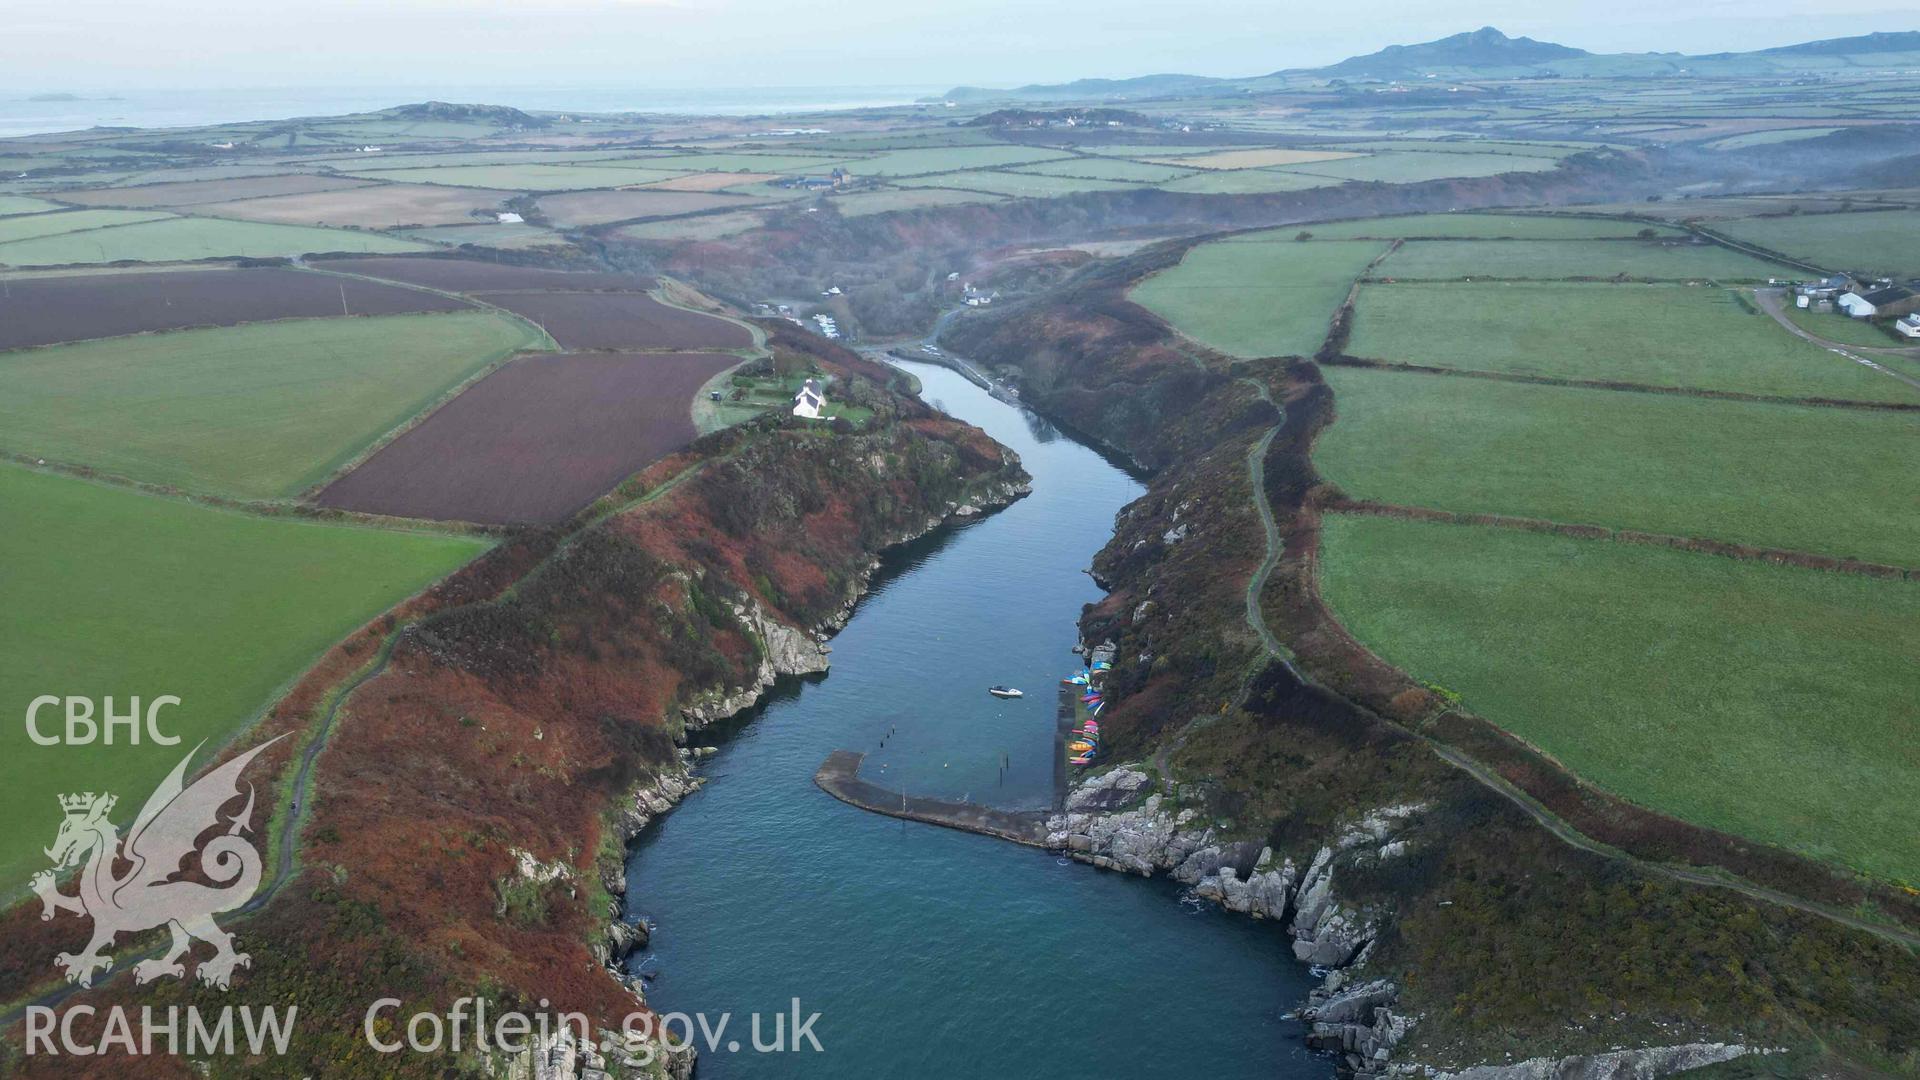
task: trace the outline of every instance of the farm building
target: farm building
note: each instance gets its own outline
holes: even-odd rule
[[[1849,315],[1856,318],[1884,317],[1908,314],[1920,308],[1920,295],[1903,286],[1891,285],[1863,293],[1855,291],[1846,292],[1838,298],[1838,305]]]
[[[1920,313],[1909,313],[1895,323],[1894,328],[1901,334],[1909,338],[1920,338]]]
[[[810,419],[818,419],[825,404],[824,389],[817,380],[809,378],[804,383],[795,397],[792,414]]]
[[[1848,275],[1836,274],[1797,287],[1796,292],[1800,297],[1810,300],[1830,300],[1839,295],[1855,288],[1855,282]]]

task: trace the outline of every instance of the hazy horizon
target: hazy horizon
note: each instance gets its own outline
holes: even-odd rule
[[[719,0],[695,8],[676,0],[527,0],[513,7],[476,5],[459,0],[328,0],[280,11],[217,0],[185,0],[162,9],[129,9],[113,0],[21,0],[0,53],[0,94],[381,87],[429,93],[439,86],[492,86],[504,89],[625,88],[644,90],[993,86],[1173,72],[1231,77],[1331,63],[1348,56],[1492,25],[1501,30],[1599,52],[1736,52],[1866,32],[1920,29],[1920,13],[1894,0],[1856,0],[1847,12],[1809,12],[1784,0],[1676,6],[1648,0],[1563,5],[1550,11],[1505,0],[1469,7],[1426,0],[1396,2],[1361,20],[1298,3],[1216,0],[1203,18],[1170,22],[1164,5],[1067,0],[1041,11],[1008,0],[882,7],[867,0],[832,0],[797,12],[768,0]]]

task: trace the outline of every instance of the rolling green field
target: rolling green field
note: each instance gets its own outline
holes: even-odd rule
[[[732,153],[689,153],[647,158],[638,163],[650,168],[669,169],[678,172],[718,171],[723,172],[824,174],[837,164],[849,164],[844,156],[817,155]]]
[[[531,327],[493,312],[288,321],[117,338],[0,353],[0,449],[75,464],[183,489],[261,499],[290,497],[325,478],[378,438],[406,421],[482,368],[513,353],[542,346]]]
[[[1540,241],[1510,240],[1444,240],[1408,242],[1381,264],[1378,274],[1398,278],[1451,280],[1468,277],[1509,279],[1630,278],[1658,280],[1711,279],[1726,282],[1764,282],[1773,277],[1792,275],[1791,268],[1716,245],[1654,241],[1597,239]]]
[[[1193,170],[1158,164],[1100,158],[1077,157],[1045,162],[1019,167],[1018,171],[1030,174],[1147,183],[1158,183],[1194,175]]]
[[[1830,127],[1810,127],[1755,131],[1711,141],[1705,145],[1712,150],[1733,150],[1765,145],[1771,145],[1827,135],[1842,129]]]
[[[1353,497],[1461,512],[1484,512],[1721,540],[1905,565],[1920,563],[1920,516],[1913,513],[1913,477],[1920,474],[1920,415],[1905,413],[1704,399],[1685,396],[1567,388],[1414,373],[1329,367],[1322,371],[1334,391],[1338,419],[1316,442],[1315,461],[1321,472]]]
[[[843,216],[855,217],[873,214],[930,207],[1000,201],[1002,196],[984,192],[927,188],[908,190],[883,190],[834,196],[831,203]]]
[[[1290,236],[1304,227],[1317,239],[1390,238],[1465,238],[1553,240],[1636,236],[1641,230],[1650,228],[1663,235],[1678,236],[1681,232],[1668,226],[1629,221],[1563,216],[1515,214],[1461,214],[1413,215],[1305,225],[1277,231]]]
[[[0,195],[0,216],[41,213],[60,209],[58,204],[39,199],[21,196]]]
[[[1912,695],[1913,658],[1920,653],[1920,586],[1641,546],[1484,528],[1330,514],[1325,520],[1319,567],[1322,592],[1348,630],[1382,657],[1412,675],[1460,693],[1467,708],[1539,746],[1582,776],[1642,805],[1885,877],[1920,879],[1920,710]]]
[[[765,222],[760,213],[751,209],[731,212],[688,217],[659,219],[620,227],[617,231],[618,235],[639,240],[671,240],[675,239],[712,240],[735,235],[760,226]]]
[[[642,152],[634,149],[571,151],[550,150],[490,151],[397,154],[389,153],[357,153],[336,157],[331,156],[306,159],[325,164],[342,172],[363,172],[423,167],[571,163],[611,159],[629,160],[642,156]]]
[[[473,558],[487,545],[472,538],[327,525],[238,514],[0,463],[0,499],[9,525],[0,535],[0,631],[8,645],[0,654],[0,708],[18,726],[31,699],[42,694],[112,696],[123,711],[129,697],[179,696],[183,703],[160,713],[163,730],[182,739],[181,746],[125,745],[123,732],[112,745],[38,747],[20,736],[0,764],[0,807],[9,825],[0,835],[0,878],[16,889],[47,861],[41,853],[59,824],[56,793],[107,788],[121,795],[118,817],[129,821],[156,782],[200,739],[215,747],[250,721],[282,688],[336,641],[382,611]],[[58,710],[42,710],[42,730],[59,730]]]
[[[1246,169],[1242,170],[1212,170],[1159,185],[1163,190],[1200,194],[1256,194],[1304,190],[1338,185],[1344,181],[1332,178],[1266,169]]]
[[[433,250],[434,246],[369,232],[198,218],[176,218],[0,244],[0,265],[29,266],[105,263],[125,260],[151,262],[182,261],[224,257],[270,257],[332,252],[380,254]]]
[[[1180,264],[1136,284],[1130,298],[1160,315],[1183,333],[1211,347],[1238,356],[1312,355],[1326,338],[1330,319],[1361,270],[1387,246],[1375,241],[1304,242],[1277,240],[1265,243],[1212,243],[1194,247]]]
[[[581,190],[645,184],[678,176],[680,172],[661,169],[589,165],[504,164],[415,168],[358,173],[360,177],[407,183],[418,183],[515,191],[548,191]]]
[[[1087,191],[1123,190],[1144,185],[1112,181],[982,170],[903,179],[894,182],[905,188],[937,188],[991,193],[1017,198],[1045,198]]]
[[[1668,285],[1548,284],[1397,284],[1363,286],[1347,351],[1358,357],[1458,369],[1798,397],[1907,402],[1920,401],[1920,391],[1789,334],[1770,317],[1740,308],[1729,290]]]
[[[100,209],[88,209],[29,215],[0,220],[0,244],[83,231],[159,220],[173,216],[165,212]]]
[[[467,244],[505,248],[520,248],[559,244],[565,242],[553,231],[525,224],[480,224],[456,225],[397,230],[398,234],[417,240],[457,246]]]
[[[1827,269],[1905,276],[1920,274],[1920,213],[1910,210],[1885,210],[1868,212],[1817,214],[1731,220],[1713,223],[1716,230],[1734,238],[1810,261]]]
[[[1559,159],[1580,151],[1600,148],[1600,144],[1573,144],[1549,142],[1521,142],[1475,139],[1450,141],[1439,140],[1403,139],[1399,140],[1347,142],[1327,145],[1328,149],[1371,151],[1428,151],[1445,153],[1506,154]]]
[[[1404,183],[1455,177],[1468,178],[1511,172],[1547,171],[1557,166],[1557,159],[1506,154],[1412,151],[1379,153],[1366,157],[1284,166],[1287,170],[1344,179]]]
[[[1236,145],[1207,145],[1197,146],[1183,145],[1115,144],[1086,146],[1084,152],[1104,156],[1132,158],[1153,158],[1198,156],[1243,148]]]
[[[847,169],[857,176],[917,176],[935,173],[997,168],[1067,157],[1063,151],[1044,148],[998,145],[992,146],[942,147],[891,151],[868,158],[846,162]]]

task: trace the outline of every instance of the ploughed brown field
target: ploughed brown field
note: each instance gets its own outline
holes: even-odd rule
[[[278,319],[446,312],[470,308],[467,302],[417,289],[289,269],[258,268],[196,270],[15,279],[0,282],[0,350],[156,331],[227,326]]]
[[[566,290],[573,291],[605,290],[643,292],[656,286],[656,281],[648,276],[599,271],[578,272],[507,265],[477,260],[422,257],[369,257],[336,259],[314,262],[326,269],[381,278],[455,292]]]
[[[345,177],[303,174],[150,184],[123,188],[67,191],[50,196],[64,202],[94,207],[167,208],[199,205],[265,197],[333,191],[370,186],[370,182]]]
[[[710,377],[741,360],[726,354],[685,353],[536,355],[522,356],[484,378],[320,493],[321,505],[377,514],[491,524],[561,522],[648,464],[691,442],[697,435],[691,419],[691,398]]]
[[[495,212],[516,193],[508,191],[409,184],[378,184],[328,191],[318,191],[199,205],[197,212],[212,216],[266,223],[378,229],[406,225],[430,226],[469,223],[478,220],[474,214]]]
[[[666,305],[642,293],[590,293],[544,292],[474,293],[485,302],[524,317],[544,327],[564,350],[672,349],[677,350],[748,348],[754,341],[748,329],[728,321]]]

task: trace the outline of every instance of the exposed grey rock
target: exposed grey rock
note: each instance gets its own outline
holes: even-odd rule
[[[1252,842],[1219,842],[1214,828],[1191,809],[1172,812],[1159,792],[1131,810],[1114,810],[1146,787],[1151,778],[1136,766],[1122,766],[1084,783],[1069,794],[1066,810],[1048,819],[1049,844],[1097,867],[1146,874],[1164,872],[1192,886],[1192,895],[1218,903],[1229,910],[1285,922],[1293,936],[1295,956],[1303,961],[1332,969],[1301,1015],[1312,1023],[1309,1042],[1340,1055],[1347,1073],[1379,1075],[1392,1068],[1391,1054],[1417,1020],[1391,1011],[1399,991],[1389,980],[1358,981],[1352,972],[1369,954],[1377,931],[1371,915],[1344,907],[1335,894],[1336,865],[1402,855],[1410,843],[1392,835],[1423,808],[1416,804],[1382,807],[1341,828],[1304,867]]]
[[[1340,992],[1317,1004],[1311,1005],[1301,1011],[1302,1019],[1331,1024],[1349,1022],[1363,1017],[1370,1018],[1377,1006],[1391,1004],[1397,997],[1397,990],[1393,984],[1385,980],[1375,980]]]
[[[1263,848],[1247,877],[1243,880],[1232,864],[1216,863],[1211,874],[1198,879],[1193,889],[1195,896],[1214,900],[1229,910],[1252,915],[1257,918],[1284,919],[1297,874],[1294,864],[1289,860],[1283,860],[1276,867],[1271,849]],[[1189,858],[1176,873],[1186,870],[1198,861],[1203,865],[1233,852],[1210,848]]]
[[[644,925],[638,926],[617,920],[610,923],[607,928],[608,963],[617,964],[638,948],[644,947],[650,936]]]
[[[1152,779],[1147,773],[1127,766],[1121,766],[1092,779],[1074,789],[1066,800],[1065,807],[1070,812],[1088,812],[1114,809],[1131,801]]]
[[[733,604],[733,614],[743,628],[755,636],[762,646],[760,664],[746,686],[731,690],[715,691],[682,708],[682,719],[688,729],[697,729],[735,714],[751,706],[779,676],[813,674],[826,671],[831,663],[821,642],[809,632],[790,626],[769,614],[757,601],[750,600],[744,604]]]

